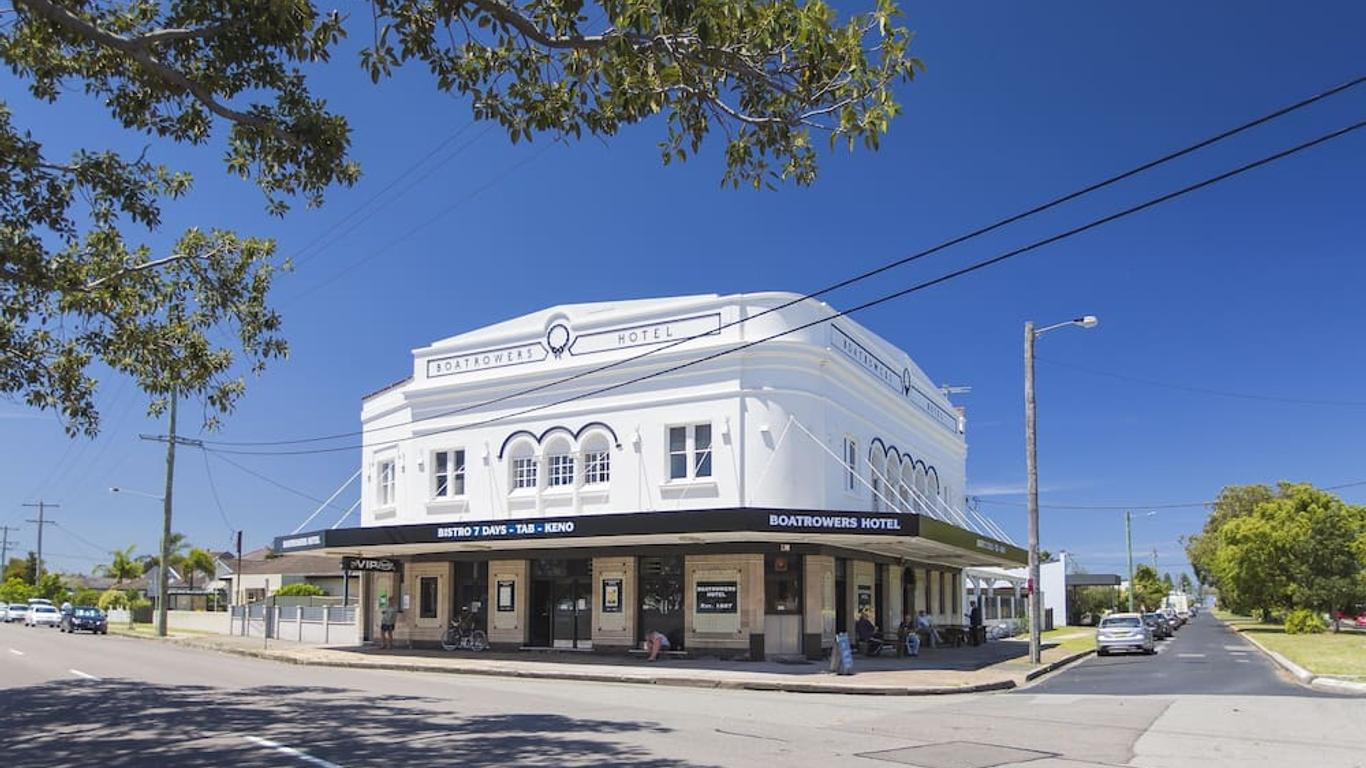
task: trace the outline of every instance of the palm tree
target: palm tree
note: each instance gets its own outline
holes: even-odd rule
[[[183,552],[188,546],[187,538],[183,533],[172,532],[169,539],[169,563],[172,568],[180,567],[184,560]],[[153,566],[160,565],[160,554],[145,554],[137,558],[142,564],[144,573]]]
[[[123,549],[114,551],[112,561],[108,564],[97,566],[95,570],[97,574],[116,579],[116,585],[120,585],[126,580],[138,577],[143,571],[141,565],[133,556],[134,544]]]
[[[194,587],[194,577],[196,572],[204,574],[211,579],[217,575],[217,562],[213,555],[204,549],[196,547],[190,550],[179,562],[183,566],[191,591]]]

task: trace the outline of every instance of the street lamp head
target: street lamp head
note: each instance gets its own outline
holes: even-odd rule
[[[113,493],[117,493],[121,492],[121,488],[120,488],[116,486],[109,488],[109,492]]]
[[[1096,327],[1098,324],[1098,317],[1093,315],[1087,315],[1075,320],[1074,323],[1083,328],[1088,329]]]

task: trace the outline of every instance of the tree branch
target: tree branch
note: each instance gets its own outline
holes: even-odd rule
[[[121,279],[129,275],[160,268],[167,265],[190,259],[201,259],[206,260],[224,251],[223,246],[217,245],[202,254],[175,254],[159,259],[152,260],[139,264],[125,266],[110,274],[87,283],[81,288],[85,291],[92,291],[109,282]]]
[[[157,58],[147,49],[146,36],[130,39],[106,31],[49,0],[14,0],[16,5],[22,5],[66,31],[89,41],[126,54],[146,70],[190,94],[208,110],[232,122],[261,129],[292,145],[300,145],[298,139],[266,119],[238,111],[218,101],[213,92]],[[186,30],[167,30],[168,33],[178,33]],[[149,33],[155,43],[157,33]]]

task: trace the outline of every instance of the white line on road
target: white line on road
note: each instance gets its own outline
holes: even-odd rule
[[[26,655],[21,651],[10,647],[9,652],[15,655],[21,656]]]
[[[68,672],[79,677],[97,681],[101,678],[73,668],[68,670]]]
[[[1207,654],[1201,653],[1179,653],[1177,658],[1205,658]]]
[[[1238,658],[1234,660],[1239,663],[1251,663],[1251,659],[1242,658]]]
[[[272,749],[283,754],[293,757],[305,762],[325,768],[342,768],[337,764],[307,754],[301,751],[264,738],[253,736],[244,736],[245,739],[260,746]]]

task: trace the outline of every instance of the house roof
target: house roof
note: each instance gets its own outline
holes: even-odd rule
[[[274,554],[268,546],[243,554],[240,572],[245,575],[341,576],[341,564],[338,558],[312,555],[268,556]],[[238,571],[238,564],[235,558],[224,563],[228,572],[226,577],[231,579],[231,574]]]

